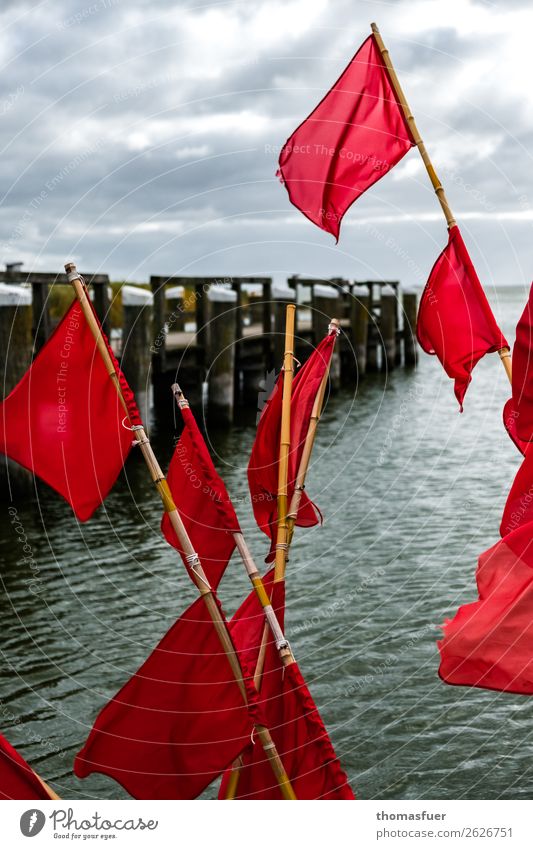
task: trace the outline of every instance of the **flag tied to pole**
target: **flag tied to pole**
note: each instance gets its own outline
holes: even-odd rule
[[[284,667],[271,635],[269,633],[259,695],[259,705],[298,799],[355,799],[347,778],[339,762],[319,712],[296,663]],[[239,775],[236,799],[282,799],[279,789],[275,784],[263,751],[258,744],[249,744],[242,755],[243,765]],[[238,610],[230,622],[230,630],[241,655],[250,669],[255,668],[263,635],[264,613],[253,591]],[[263,579],[279,621],[283,628],[285,600],[285,581],[272,583],[273,570]],[[230,774],[228,769],[222,781],[219,798],[225,798]]]
[[[22,800],[47,800],[51,798],[45,787],[31,768],[13,746],[0,733],[0,799],[7,800],[11,799]]]
[[[283,382],[283,373],[281,373],[259,421],[248,467],[248,480],[254,515],[258,526],[271,540],[271,549],[268,560],[273,560],[276,539],[278,474]],[[323,378],[329,367],[336,337],[333,332],[323,339],[294,378],[291,399],[291,445],[289,459],[288,486],[288,504],[292,497],[314,403]],[[296,522],[297,526],[308,527],[317,525],[321,514],[303,490]]]
[[[260,720],[256,694],[248,673],[242,672],[248,700],[246,706],[203,599],[199,597],[170,629],[141,667],[103,709],[97,718],[85,745],[75,759],[74,772],[81,779],[94,772],[106,774],[121,784],[130,795],[138,799],[194,799],[239,755],[251,738],[254,724]]]
[[[504,424],[511,438],[524,455],[528,446],[533,440],[533,284],[532,284],[527,303],[517,325],[512,360],[513,367],[512,374],[512,398],[507,401],[504,408]]]
[[[479,595],[478,601],[462,606],[452,620],[445,623],[443,640],[438,644],[441,656],[440,677],[449,684],[464,685],[524,694],[533,694],[533,526],[530,522],[514,529],[480,557],[476,577]]]
[[[113,382],[97,349],[95,341],[79,303],[75,300],[20,382],[0,405],[0,451],[34,473],[65,498],[80,521],[88,520],[112,488],[132,446],[132,434],[122,423],[126,415]],[[108,345],[128,406],[130,419],[134,424],[140,421],[132,393]]]
[[[188,406],[180,408],[185,426],[176,447],[169,468],[167,479],[173,498],[194,548],[197,553],[210,584],[213,588],[217,587],[235,548],[233,533],[240,532],[238,520],[225,486],[214,466],[192,411]],[[161,528],[166,540],[181,553],[186,566],[190,569],[166,512],[162,519]]]
[[[279,159],[279,175],[288,192],[290,201],[314,223],[338,239],[342,218],[354,201],[398,163],[414,144],[411,133],[374,36],[372,34],[362,45],[335,84],[309,116],[294,132],[283,146]]]
[[[448,243],[433,267],[421,299],[417,323],[417,335],[419,343],[425,352],[437,356],[449,377],[453,378],[455,394],[462,412],[464,396],[470,382],[472,369],[484,355],[508,347],[507,343],[496,322],[461,235],[458,226],[453,226],[449,231]]]

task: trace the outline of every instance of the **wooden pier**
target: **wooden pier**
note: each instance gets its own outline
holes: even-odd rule
[[[296,302],[296,358],[304,362],[311,350],[326,333],[330,317],[338,317],[342,331],[331,368],[331,390],[353,384],[371,371],[387,371],[416,364],[415,332],[417,293],[401,291],[398,281],[353,281],[337,278],[327,280],[293,276],[281,284],[268,277],[212,277],[152,276],[149,285],[111,284],[107,274],[85,274],[85,279],[91,288],[94,306],[137,396],[143,413],[147,417],[152,395],[156,413],[171,413],[173,407],[169,387],[177,378],[195,405],[205,404],[205,413],[213,424],[232,424],[237,406],[257,404],[258,396],[282,362],[285,305]],[[65,274],[28,273],[9,268],[0,274],[0,332],[3,338],[2,367],[6,391],[17,382],[52,331],[59,317],[51,315],[52,294],[62,291],[64,301],[70,298]],[[17,338],[16,357],[8,340]]]

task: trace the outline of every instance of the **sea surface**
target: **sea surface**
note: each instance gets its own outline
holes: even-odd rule
[[[477,366],[460,415],[451,383],[436,360],[421,353],[418,368],[365,378],[330,397],[320,425],[307,490],[325,515],[323,527],[297,530],[287,575],[287,633],[357,796],[374,799],[533,798],[533,698],[444,685],[437,676],[439,625],[462,604],[476,599],[475,572],[477,556],[497,541],[500,515],[521,458],[503,430],[501,412],[510,390],[498,355],[489,355]],[[72,773],[73,757],[83,744],[98,711],[136,669],[195,595],[187,575],[159,533],[160,507],[142,464],[134,456],[104,507],[86,525],[78,525],[67,505],[41,484],[33,497],[12,502],[35,559],[33,569],[23,562],[7,503],[0,508],[1,563],[0,622],[0,729],[62,797],[100,799],[127,797],[111,779],[97,775],[79,781]],[[264,557],[266,539],[255,528],[247,495],[245,468],[255,432],[254,415],[247,414],[229,431],[208,430],[210,443],[257,559]],[[527,295],[523,289],[491,291],[493,309],[510,341]],[[231,612],[249,589],[238,559],[232,560],[220,592],[226,610]],[[155,422],[151,433],[159,458],[166,465],[172,450],[174,431]],[[210,787],[205,796],[216,796],[216,787]]]

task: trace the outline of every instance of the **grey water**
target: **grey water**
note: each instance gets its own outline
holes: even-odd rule
[[[478,555],[497,541],[500,515],[521,458],[503,430],[501,411],[510,389],[497,355],[489,355],[476,367],[461,416],[451,386],[438,361],[421,353],[418,368],[366,378],[330,397],[320,425],[307,490],[325,515],[323,527],[297,530],[287,574],[287,634],[357,796],[372,799],[476,798],[533,798],[533,698],[447,686],[437,677],[439,625],[462,604],[476,599],[475,570]],[[1,557],[0,628],[0,729],[62,798],[126,798],[125,792],[109,778],[97,775],[79,781],[72,773],[73,757],[84,741],[98,711],[140,664],[195,595],[189,579],[159,532],[160,506],[139,460],[133,456],[104,507],[85,525],[78,525],[67,505],[41,484],[32,498],[12,502],[31,549],[32,562],[23,559],[7,504],[0,506]],[[247,496],[245,469],[256,427],[243,419],[228,431],[208,431],[211,446],[257,560],[266,554],[266,540],[254,526]],[[527,295],[522,289],[492,291],[492,306],[510,343]],[[229,614],[249,590],[240,562],[232,560],[219,592]],[[173,445],[173,431],[154,424],[151,434],[161,461],[168,462]],[[213,799],[217,789],[211,786],[205,796]]]

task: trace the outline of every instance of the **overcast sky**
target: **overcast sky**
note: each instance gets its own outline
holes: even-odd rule
[[[147,280],[151,274],[272,274],[279,278],[293,273],[366,279],[390,278],[421,287],[446,239],[445,223],[416,149],[362,197],[345,216],[339,246],[291,206],[275,175],[278,148],[334,82],[377,20],[422,133],[485,286],[528,283],[533,275],[533,12],[529,2],[476,2],[469,0],[366,2],[359,0],[251,0],[211,3],[116,0],[2,1],[0,75],[1,262],[23,260],[28,270],[58,271],[71,258],[87,271],[107,271],[114,279]]]

